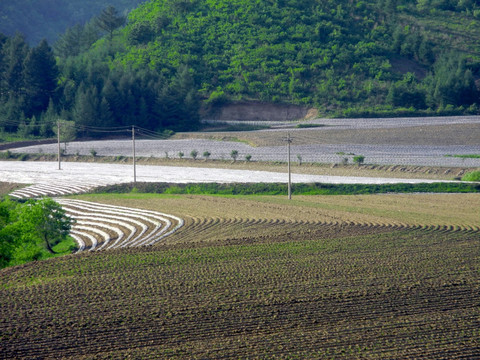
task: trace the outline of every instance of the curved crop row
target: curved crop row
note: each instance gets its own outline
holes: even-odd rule
[[[348,220],[334,219],[330,221],[320,220],[292,220],[260,218],[256,219],[248,218],[234,218],[230,219],[217,217],[189,217],[186,225],[178,235],[182,242],[190,242],[229,239],[249,239],[254,233],[255,237],[268,238],[285,237],[285,234],[302,234],[304,238],[317,237],[328,237],[340,234],[363,234],[375,232],[409,230],[423,230],[438,233],[480,233],[480,227],[472,224],[452,224],[446,225],[410,224],[390,219],[384,222],[378,221],[368,221],[357,219]]]
[[[56,184],[41,184],[43,183],[36,184],[20,189],[16,190],[9,194],[12,197],[21,199],[26,198],[31,198],[49,196],[60,196],[64,195],[84,193],[100,185],[98,184],[78,184],[69,182],[68,184],[54,183]]]
[[[151,245],[172,234],[184,225],[184,221],[179,217],[154,211],[94,203],[80,200],[64,199],[55,199],[76,222],[72,230],[72,235],[79,245],[80,249],[89,251],[127,247]]]

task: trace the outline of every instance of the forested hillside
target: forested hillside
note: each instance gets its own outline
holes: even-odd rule
[[[69,28],[51,48],[45,41],[31,48],[20,35],[1,38],[0,79],[0,127],[27,135],[52,136],[56,118],[72,121],[88,135],[93,135],[93,127],[138,125],[153,131],[197,129],[200,109],[216,108],[226,102],[258,100],[273,103],[288,103],[317,108],[320,114],[330,116],[380,116],[478,113],[480,65],[480,1],[450,0],[371,0],[356,2],[349,1],[287,0],[252,1],[240,0],[152,0],[132,11],[126,20],[118,9],[107,7],[93,21]]]
[[[38,44],[42,39],[46,39],[51,43],[57,40],[58,35],[64,32],[68,28],[77,24],[84,24],[109,5],[113,5],[122,12],[133,9],[146,0],[34,0],[2,0],[0,3],[0,32],[12,36],[17,32],[21,32],[30,44]]]
[[[353,2],[345,0],[327,1],[304,0],[276,1],[158,1],[149,2],[132,13],[125,33],[128,49],[116,60],[122,64],[141,67],[145,64],[160,71],[168,71],[183,63],[193,69],[201,92],[212,101],[247,98],[269,101],[285,101],[337,109],[384,105],[420,109],[437,109],[440,105],[467,106],[479,100],[473,86],[473,72],[477,77],[480,48],[475,39],[480,35],[479,14],[475,3],[438,2],[390,1],[377,1]],[[468,56],[468,61],[462,60],[462,55]]]

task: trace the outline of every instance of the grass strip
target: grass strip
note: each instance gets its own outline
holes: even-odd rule
[[[480,158],[480,154],[466,154],[462,155],[445,155],[445,157],[462,158],[467,158],[478,159]]]
[[[216,183],[177,184],[165,183],[138,183],[129,183],[110,185],[97,188],[92,192],[97,193],[136,193],[181,194],[214,195],[281,195],[287,193],[287,185],[283,183],[257,183],[253,184],[239,183],[224,184]],[[292,194],[297,195],[347,195],[370,194],[395,193],[476,193],[480,192],[480,184],[450,183],[430,183],[408,184],[335,184],[312,183],[308,184],[292,184]]]

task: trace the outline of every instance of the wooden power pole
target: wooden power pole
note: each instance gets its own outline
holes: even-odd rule
[[[287,152],[288,172],[288,198],[290,201],[292,197],[291,194],[291,149],[290,149],[293,138],[291,138],[289,132],[287,135],[287,138],[283,139],[287,142]]]

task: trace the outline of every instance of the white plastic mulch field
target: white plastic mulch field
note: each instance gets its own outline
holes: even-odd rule
[[[31,184],[32,186],[18,191],[12,195],[20,193],[27,198],[30,191],[32,196],[52,196],[83,192],[93,187],[110,184],[133,182],[133,165],[89,163],[76,163],[72,162],[62,163],[62,170],[58,170],[58,164],[54,162],[30,162],[2,161],[0,165],[0,181],[18,183]],[[286,173],[224,169],[183,167],[163,166],[154,166],[136,165],[137,182],[154,182],[187,183],[209,182],[230,183],[237,182],[246,183],[265,182],[263,183],[287,182],[288,178]],[[354,177],[329,176],[296,174],[292,174],[292,183],[308,183],[317,182],[337,184],[341,183],[350,184],[378,184],[401,183],[426,183],[439,182],[436,180]]]
[[[463,167],[480,167],[480,158],[459,158],[454,155],[480,154],[480,142],[467,142],[460,136],[447,132],[443,135],[455,140],[446,144],[441,141],[418,144],[406,138],[403,144],[393,144],[387,141],[382,141],[382,134],[389,134],[396,129],[422,126],[425,130],[437,126],[480,125],[480,116],[461,116],[461,117],[354,119],[320,119],[308,121],[312,124],[320,124],[326,126],[316,129],[294,128],[282,129],[282,124],[268,123],[276,129],[255,131],[258,136],[271,134],[271,131],[276,131],[280,140],[288,132],[292,132],[293,137],[308,133],[328,138],[329,130],[381,130],[373,143],[356,143],[355,133],[351,134],[352,139],[346,143],[297,143],[293,141],[290,152],[294,161],[300,156],[304,162],[339,163],[345,158],[352,163],[353,157],[348,154],[364,155],[367,164]],[[286,161],[285,146],[253,146],[235,141],[221,141],[206,139],[180,139],[154,140],[136,139],[136,156],[147,157],[168,157],[178,158],[180,152],[189,158],[192,151],[196,150],[200,159],[205,151],[210,152],[209,159],[230,159],[231,150],[238,150],[238,160],[244,160],[246,155],[250,155],[252,161]],[[132,140],[81,141],[69,143],[66,149],[66,154],[90,155],[93,149],[100,156],[132,156]],[[47,144],[14,149],[10,151],[18,153],[44,153],[55,154],[59,151],[57,144]],[[286,126],[293,127],[292,123],[282,123]],[[475,133],[469,132],[470,137],[475,137]]]

